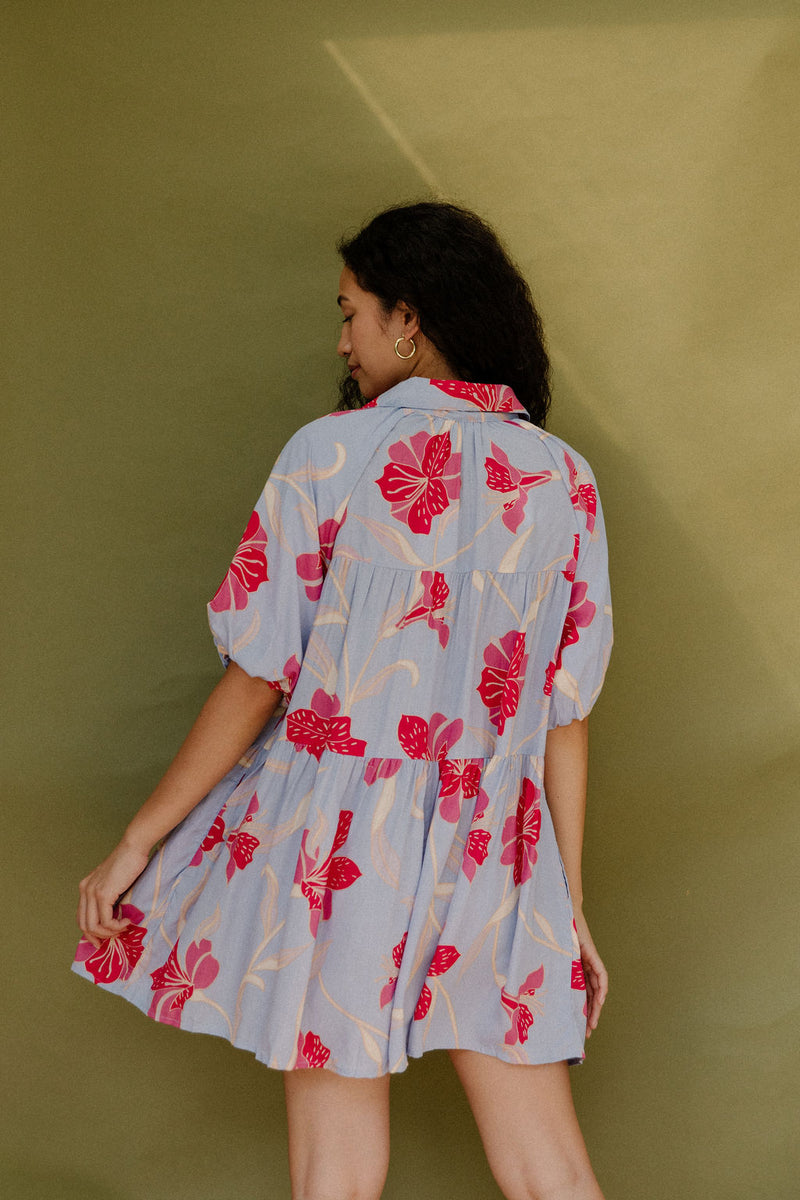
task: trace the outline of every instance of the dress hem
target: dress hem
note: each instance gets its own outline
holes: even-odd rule
[[[410,1049],[388,1069],[365,1074],[336,1067],[305,1068],[279,1064],[264,1057],[258,1049],[243,1040],[234,1040],[225,1033],[186,1024],[176,1025],[153,1016],[140,1004],[111,983],[94,982],[83,970],[81,964],[73,962],[71,969],[73,973],[101,990],[118,996],[156,1024],[170,1026],[183,1032],[215,1037],[227,1042],[233,1047],[253,1055],[258,1062],[270,1069],[282,1071],[290,1070],[319,1069],[347,1078],[373,1079],[405,1072],[411,1059],[421,1059],[424,1055],[437,1051],[460,1049],[481,1053],[512,1065],[543,1065],[564,1061],[570,1066],[581,1065],[585,1058],[567,1052],[523,1063],[498,1053],[496,1045],[489,1047],[482,1044],[456,1044],[446,1041],[438,1042],[418,1052]]]

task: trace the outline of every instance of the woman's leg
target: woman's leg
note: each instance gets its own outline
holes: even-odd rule
[[[567,1064],[563,1062],[535,1066],[510,1064],[475,1051],[453,1050],[450,1054],[474,1114],[492,1173],[507,1200],[604,1200],[591,1167],[572,1101]]]
[[[310,1068],[284,1072],[289,1138],[289,1158],[292,1200],[379,1200],[385,1182],[389,1157],[389,1074],[376,1079],[346,1078],[327,1070]]]

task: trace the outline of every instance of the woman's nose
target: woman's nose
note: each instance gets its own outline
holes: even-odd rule
[[[347,357],[351,351],[349,332],[349,325],[343,325],[337,347],[337,354],[341,357]]]

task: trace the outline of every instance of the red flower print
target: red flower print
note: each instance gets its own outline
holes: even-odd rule
[[[513,874],[514,884],[518,886],[529,879],[532,873],[532,867],[537,861],[536,845],[539,839],[541,826],[541,813],[539,805],[540,791],[530,779],[525,777],[522,782],[522,789],[517,804],[516,813],[505,821],[501,835],[504,848],[500,860],[505,865],[513,864]]]
[[[204,839],[190,862],[189,866],[196,866],[200,864],[204,854],[212,849],[217,845],[221,844],[224,838],[225,829],[224,814],[227,806],[227,802],[221,808]]]
[[[450,631],[443,619],[442,614],[450,593],[449,588],[441,572],[422,571],[421,580],[423,587],[423,595],[416,603],[397,623],[397,628],[403,628],[416,620],[425,620],[431,629],[437,631],[441,648],[446,648]]]
[[[244,830],[243,826],[253,820],[253,816],[258,810],[259,804],[257,794],[254,794],[251,800],[244,818],[239,826],[228,834],[227,840],[230,856],[226,869],[226,879],[229,883],[237,868],[244,869],[252,860],[254,851],[260,844],[260,840]]]
[[[500,639],[499,647],[492,642],[484,649],[484,661],[486,665],[481,675],[481,682],[477,689],[484,703],[489,710],[489,720],[497,729],[499,735],[503,735],[506,720],[517,712],[528,657],[525,653],[525,634],[512,630]]]
[[[573,554],[571,558],[562,572],[565,578],[572,583],[574,582],[578,564],[578,559],[580,547],[580,538],[579,534],[574,534]]]
[[[596,610],[596,606],[593,602],[586,599],[588,584],[582,581],[577,581],[572,584],[569,607],[565,620],[561,641],[561,648],[577,643],[579,639],[579,629],[588,627],[593,620]]]
[[[398,944],[393,948],[392,955],[393,961],[398,970],[401,966],[408,935],[406,931]]]
[[[453,966],[460,956],[454,945],[438,946],[427,972],[427,978],[439,976],[445,973]],[[413,1020],[422,1020],[428,1013],[432,999],[432,991],[426,982],[423,986],[414,1014]]]
[[[303,1035],[302,1030],[298,1036],[298,1052],[295,1064],[295,1069],[314,1068],[323,1068],[329,1059],[331,1051],[322,1042],[318,1035],[310,1031]]]
[[[389,977],[388,981],[381,990],[380,997],[380,1007],[383,1008],[393,999],[396,988],[398,974],[393,972]],[[392,960],[397,972],[399,972],[401,966],[407,940],[407,932],[405,932],[399,943],[393,948],[392,955]]]
[[[287,739],[294,743],[297,752],[303,747],[319,761],[325,748],[337,754],[362,756],[367,744],[365,740],[357,739],[350,736],[351,717],[337,716],[341,705],[337,696],[327,694],[323,689],[317,689],[312,698],[312,707],[308,709],[298,709],[287,715]]]
[[[468,400],[481,409],[488,411],[507,412],[512,411],[527,412],[511,388],[506,385],[492,384],[480,384],[458,381],[430,380],[431,384],[451,396]]]
[[[571,988],[574,990],[586,990],[586,982],[581,960],[579,959],[572,962],[571,979]]]
[[[361,876],[361,871],[349,857],[335,855],[341,849],[347,840],[353,815],[352,811],[341,810],[339,814],[337,827],[330,854],[318,866],[319,848],[310,851],[307,844],[310,830],[304,829],[294,881],[309,904],[309,919],[311,934],[316,937],[320,920],[329,920],[332,909],[332,891],[348,888]]]
[[[148,929],[138,923],[143,920],[144,913],[131,904],[123,904],[113,912],[116,919],[129,919],[132,923],[116,936],[101,940],[101,945],[96,948],[85,937],[80,940],[75,957],[77,962],[83,962],[87,971],[92,975],[96,984],[105,984],[118,980],[127,980],[142,954],[142,941]]]
[[[262,583],[268,581],[266,549],[268,539],[257,512],[253,511],[239,546],[227,574],[210,604],[211,609],[215,612],[229,611],[232,607],[237,611],[246,608],[250,592],[255,592]]]
[[[178,955],[178,942],[173,948],[165,964],[151,974],[152,981],[151,988],[155,994],[148,1011],[150,1017],[165,1023],[180,1027],[183,1007],[195,990],[201,990],[210,986],[218,975],[219,963],[211,953],[211,942],[206,939],[191,943],[186,953],[185,966],[181,965]]]
[[[581,581],[573,582],[570,598],[570,603],[562,631],[562,635],[556,656],[547,667],[545,676],[544,695],[551,695],[555,672],[561,668],[563,648],[579,642],[579,629],[588,627],[594,618],[597,606],[586,598],[588,583]]]
[[[583,511],[585,515],[587,531],[591,534],[595,526],[597,500],[596,491],[587,472],[583,470],[579,471],[570,455],[566,451],[564,457],[569,473],[570,498],[573,505],[577,510]]]
[[[365,769],[364,778],[365,783],[369,785],[373,783],[380,778],[391,778],[399,771],[403,760],[390,758],[370,758]]]
[[[268,681],[269,686],[277,691],[281,691],[290,699],[300,673],[300,664],[296,655],[292,655],[284,665],[283,669],[284,675],[280,680]]]
[[[384,498],[389,502],[393,516],[400,521],[407,523],[411,532],[429,534],[433,517],[441,514],[460,493],[460,453],[452,453],[449,432],[429,436],[424,430],[411,436],[408,443],[400,440],[389,447],[390,462],[376,481]]]
[[[440,786],[438,797],[440,801],[439,812],[444,820],[455,823],[459,819],[462,799],[469,799],[478,795],[483,761],[479,759],[439,759]]]
[[[529,489],[551,481],[555,477],[554,472],[550,470],[536,474],[525,473],[510,464],[508,457],[501,448],[492,442],[490,447],[495,457],[487,457],[484,464],[487,474],[487,484],[490,489],[502,493],[513,493],[513,495],[503,506],[504,511],[502,521],[511,532],[516,533],[523,519]]]
[[[360,405],[358,411],[375,407],[377,404],[377,398],[373,399]],[[343,415],[345,411],[349,413],[355,410],[335,410],[325,415],[333,417],[337,417]]]
[[[317,601],[322,593],[322,586],[332,555],[334,543],[341,523],[329,518],[318,527],[319,549],[316,553],[306,553],[298,555],[296,561],[296,571],[305,584],[305,590],[309,600]]]
[[[409,758],[435,761],[446,758],[449,747],[459,739],[463,731],[463,720],[456,719],[448,723],[448,719],[444,714],[434,713],[429,722],[422,717],[406,714],[402,715],[398,725],[398,738],[403,749]]]
[[[488,849],[492,834],[487,829],[471,829],[468,834],[465,846],[462,864],[464,872],[471,882],[475,876],[477,866],[482,865],[488,854]]]
[[[533,1000],[536,990],[542,986],[544,975],[543,965],[528,976],[520,988],[518,994],[509,993],[504,986],[501,990],[501,1002],[511,1018],[511,1028],[506,1034],[504,1040],[506,1044],[524,1043],[527,1039],[530,1028],[534,1021],[533,1009],[541,1010],[541,1003]],[[531,1002],[527,1004],[522,1002],[521,996],[531,997]]]

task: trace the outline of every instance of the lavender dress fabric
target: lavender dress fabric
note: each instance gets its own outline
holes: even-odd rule
[[[594,481],[586,462],[561,440],[533,426],[510,388],[413,378],[359,410],[327,415],[298,430],[278,457],[225,579],[208,609],[219,654],[283,691],[281,706],[247,754],[165,841],[117,908],[133,922],[125,934],[96,948],[81,940],[73,969],[165,1023],[225,1037],[276,1069],[321,1068],[364,1078],[400,1070],[428,1049],[462,1046],[517,1064],[582,1059],[586,997],[570,898],[542,784],[547,729],[587,715],[600,691],[612,642],[605,533]]]

